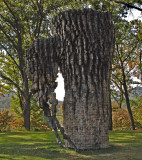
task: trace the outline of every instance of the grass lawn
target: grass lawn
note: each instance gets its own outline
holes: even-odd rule
[[[76,152],[72,150],[60,148],[56,141],[54,134],[50,131],[46,132],[34,132],[30,131],[32,132],[26,132],[4,133],[0,133],[0,160],[54,160],[142,160],[142,131],[138,131],[118,132],[110,132],[110,146],[108,149],[96,150],[86,151],[82,151]]]

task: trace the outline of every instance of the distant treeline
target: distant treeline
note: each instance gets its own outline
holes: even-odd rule
[[[5,96],[0,96],[0,108],[3,108],[8,109],[10,106],[11,99],[11,95],[3,95]]]

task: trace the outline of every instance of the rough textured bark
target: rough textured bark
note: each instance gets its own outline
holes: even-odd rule
[[[65,146],[69,148],[86,149],[90,149],[107,148],[109,144],[108,141],[109,109],[109,88],[112,57],[114,48],[114,30],[110,13],[97,11],[90,9],[83,9],[81,10],[71,10],[60,13],[55,17],[53,19],[51,23],[51,29],[54,37],[46,40],[46,39],[37,40],[27,52],[27,73],[32,82],[32,90],[37,93],[37,98],[38,96],[40,106],[44,107],[49,98],[46,96],[54,92],[56,85],[55,81],[59,67],[64,78],[65,86],[65,95],[63,111],[64,111],[64,127],[63,131],[65,140]],[[58,126],[56,122],[56,127]]]
[[[59,52],[60,51],[58,42],[59,42],[58,36],[53,38],[45,39],[44,38],[35,40],[31,46],[27,51],[26,53],[27,61],[26,66],[26,71],[29,78],[32,82],[31,87],[32,92],[36,95],[37,99],[38,97],[39,106],[43,109],[45,116],[47,116],[49,120],[56,136],[57,140],[61,147],[64,147],[64,144],[62,142],[58,133],[58,129],[59,130],[63,136],[63,138],[67,140],[74,149],[77,149],[73,142],[71,141],[69,136],[65,134],[64,129],[59,123],[56,117],[56,106],[58,102],[55,95],[54,91],[57,85],[55,81],[57,77],[58,69],[58,65],[57,52]],[[51,109],[48,103],[47,103],[48,101],[51,105]]]
[[[65,131],[73,141],[78,149],[87,149],[108,148],[108,135],[109,113],[109,85],[111,64],[112,56],[114,45],[114,33],[110,13],[104,12],[95,11],[91,9],[85,9],[83,10],[74,10],[62,13],[53,19],[52,23],[52,27],[53,35],[59,35],[62,40],[62,50],[59,55],[61,58],[59,65],[64,78],[65,86],[64,112],[64,125]],[[72,147],[67,142],[66,143],[66,147]]]

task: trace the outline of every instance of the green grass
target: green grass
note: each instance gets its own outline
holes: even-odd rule
[[[120,132],[110,132],[110,146],[108,149],[96,150],[86,151],[82,151],[76,152],[72,150],[60,148],[56,141],[54,134],[50,131],[48,132],[20,132],[10,133],[4,132],[6,133],[0,133],[0,160],[54,160],[142,160],[142,131],[138,131]]]

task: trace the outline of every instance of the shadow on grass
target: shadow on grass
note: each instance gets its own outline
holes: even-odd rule
[[[1,133],[0,136],[0,159],[5,160],[5,159],[10,160],[21,159],[19,160],[26,159],[39,159],[37,160],[44,159],[78,159],[78,157],[75,153],[75,151],[68,150],[60,148],[60,147],[57,143],[54,134],[50,132],[44,133],[46,132],[25,132],[21,133],[19,132],[17,133]]]
[[[23,160],[43,160],[47,159],[70,160],[91,160],[95,159],[99,160],[110,159],[108,160],[114,159],[120,155],[122,153],[123,153],[127,156],[130,152],[134,150],[137,154],[141,154],[142,144],[142,133],[119,133],[115,132],[110,134],[110,146],[108,149],[94,150],[85,150],[76,152],[72,150],[67,149],[63,149],[56,143],[56,139],[53,133],[54,132],[19,132],[17,133],[0,133],[0,159],[5,160],[18,160],[16,159]],[[98,158],[100,155],[100,159]]]
[[[66,149],[62,149],[58,147],[58,145],[52,143],[52,144],[43,145],[42,143],[36,143],[38,144],[30,145],[23,145],[23,146],[15,144],[17,145],[14,147],[7,145],[3,147],[0,145],[0,149],[2,147],[2,153],[0,150],[0,152],[3,155],[7,155],[7,157],[3,156],[0,156],[0,159],[5,160],[4,158],[6,158],[8,160],[14,160],[20,158],[18,159],[22,160],[22,156],[25,160],[27,157],[27,160],[31,159],[35,160],[36,158],[39,160],[42,158],[45,159],[51,159],[56,160],[54,159],[67,160],[91,160],[96,159],[96,156],[103,156],[107,157],[111,156],[115,153],[123,151],[122,147],[118,146],[111,146],[110,148],[106,149],[99,150],[79,151],[76,153],[75,151]],[[28,159],[28,156],[29,157],[31,158]]]
[[[82,150],[78,151],[79,154],[90,155],[90,156],[93,155],[97,155],[95,156],[102,154],[111,155],[115,153],[123,151],[124,147],[120,146],[112,145],[109,146],[111,147],[104,149],[90,150]]]

